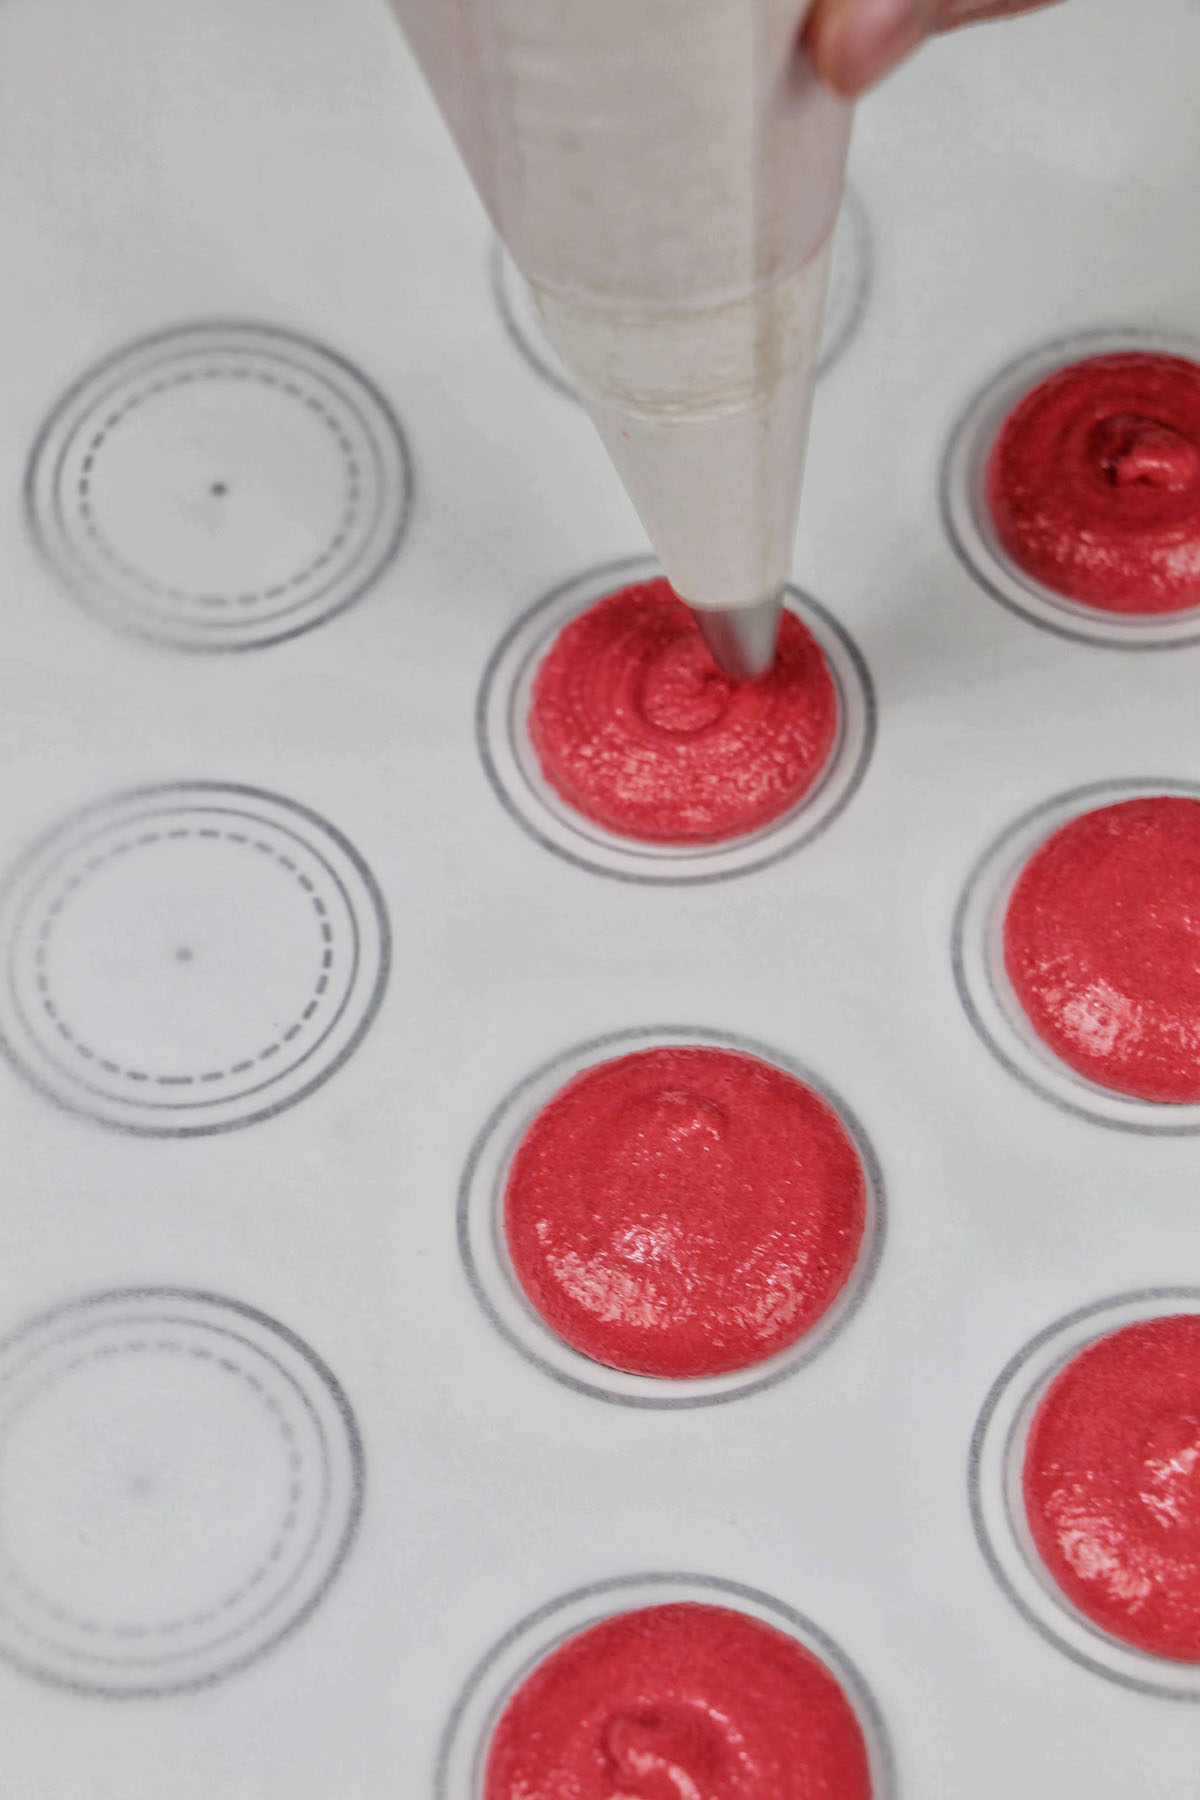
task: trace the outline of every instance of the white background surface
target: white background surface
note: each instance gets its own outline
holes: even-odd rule
[[[1123,1287],[1196,1278],[1196,1143],[1122,1136],[1060,1114],[1009,1078],[972,1034],[952,990],[949,920],[967,867],[1009,818],[1059,789],[1110,775],[1200,776],[1194,700],[1200,649],[1137,657],[1056,641],[977,592],[945,543],[936,509],[936,464],[954,414],[993,366],[1036,339],[1086,324],[1197,321],[1200,11],[1179,1],[1080,0],[1033,22],[940,45],[862,110],[851,169],[873,229],[874,285],[859,334],[820,388],[796,574],[856,635],[880,693],[880,741],[863,789],[826,836],[774,869],[710,889],[648,891],[561,864],[512,825],[487,789],[470,728],[477,680],[498,634],[542,590],[592,564],[643,548],[636,524],[579,409],[538,382],[502,332],[487,281],[488,232],[382,5],[368,0],[0,0],[0,223],[3,233],[0,444],[0,853],[5,861],[70,807],[128,785],[180,777],[252,782],[313,806],[353,839],[383,885],[396,935],[392,982],[379,1019],[345,1070],[292,1111],[240,1132],[188,1142],[129,1139],[58,1111],[1,1069],[0,1323],[85,1291],[140,1281],[206,1286],[261,1307],[301,1333],[335,1370],[357,1409],[369,1466],[364,1525],[347,1565],[309,1624],[253,1669],[193,1697],[122,1703],[61,1695],[0,1668],[0,1791],[14,1800],[416,1800],[428,1793],[438,1732],[470,1665],[523,1612],[588,1579],[681,1565],[761,1586],[812,1617],[856,1659],[887,1715],[906,1796],[1182,1798],[1195,1793],[1200,1720],[1193,1708],[1128,1693],[1077,1668],[1033,1633],[994,1585],[971,1536],[965,1496],[966,1443],[983,1396],[1009,1354],[1055,1316]],[[578,1039],[666,1018],[713,1025],[772,1042],[823,1073],[860,1115],[884,1166],[891,1229],[878,1279],[853,1325],[794,1380],[755,1398],[692,1415],[631,1414],[560,1390],[496,1338],[466,1289],[453,1238],[455,1191],[469,1143],[486,1113],[523,1073]],[[393,400],[414,450],[418,503],[406,547],[373,596],[308,637],[239,658],[200,660],[118,638],[62,596],[27,544],[19,506],[24,459],[43,414],[87,364],[137,333],[210,314],[250,317],[310,332],[356,360]]]

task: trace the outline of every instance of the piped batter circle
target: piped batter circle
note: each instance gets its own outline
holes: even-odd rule
[[[799,1676],[787,1731],[790,1741],[779,1786],[773,1768],[753,1769],[753,1757],[745,1755],[746,1777],[760,1786],[732,1785],[720,1754],[725,1728],[719,1717],[691,1730],[669,1705],[619,1710],[607,1736],[619,1764],[638,1752],[656,1753],[655,1729],[675,1753],[675,1768],[686,1774],[698,1754],[708,1782],[703,1791],[735,1800],[752,1792],[758,1800],[790,1800],[810,1787],[787,1785],[802,1772],[805,1751],[840,1782],[819,1790],[847,1800],[891,1800],[894,1790],[892,1754],[880,1710],[859,1671],[833,1639],[804,1616],[759,1590],[701,1574],[657,1573],[600,1582],[556,1599],[519,1622],[487,1653],[468,1678],[443,1735],[435,1783],[435,1800],[508,1800],[523,1789],[505,1786],[489,1756],[505,1729],[505,1713],[564,1656],[573,1664],[591,1643],[610,1641],[619,1649],[650,1626],[686,1645],[688,1624],[698,1618],[704,1640],[725,1634],[766,1663],[777,1689]],[[770,1708],[750,1699],[740,1738],[756,1738]],[[687,1680],[686,1650],[663,1668],[664,1683]],[[717,1682],[732,1695],[738,1684],[700,1666],[695,1672],[705,1688]],[[809,1730],[825,1703],[832,1740]],[[683,1786],[676,1775],[662,1775],[671,1793]]]
[[[363,1458],[354,1415],[336,1379],[310,1348],[285,1327],[236,1301],[188,1290],[141,1289],[99,1293],[37,1318],[0,1346],[0,1655],[39,1680],[92,1693],[148,1697],[213,1683],[258,1658],[309,1615],[340,1568],[356,1530],[362,1500]]]
[[[1039,1553],[1056,1584],[1091,1621],[1137,1649],[1192,1665],[1200,1664],[1200,1317],[1176,1314],[1127,1325],[1075,1353],[1042,1395],[1027,1434],[1022,1476],[1025,1517]]]
[[[486,772],[506,809],[541,844],[567,859],[599,873],[647,883],[690,883],[731,877],[774,862],[812,839],[840,813],[862,780],[874,742],[875,708],[872,684],[860,654],[839,624],[809,597],[789,588],[785,602],[795,621],[797,640],[813,645],[831,687],[836,717],[830,746],[793,802],[759,824],[719,841],[657,842],[611,830],[572,804],[547,775],[532,725],[541,674],[551,663],[565,629],[574,629],[593,608],[621,592],[661,582],[661,572],[652,560],[640,558],[599,568],[553,591],[517,621],[488,660],[477,706],[477,737]]]
[[[1189,604],[1170,610],[1147,610],[1145,591],[1122,595],[1109,580],[1105,605],[1074,598],[1048,583],[1051,567],[1044,527],[1033,520],[1019,528],[1002,507],[999,521],[994,503],[997,460],[1030,409],[1054,400],[1055,384],[1090,364],[1177,358],[1200,370],[1200,343],[1183,334],[1148,330],[1099,331],[1057,339],[1033,349],[998,371],[973,398],[952,431],[941,471],[942,514],[953,546],[971,573],[993,597],[1031,622],[1066,637],[1105,646],[1131,649],[1170,648],[1200,641],[1200,606]],[[1098,566],[1104,561],[1103,547],[1089,535],[1080,555]],[[1115,437],[1107,452],[1101,444],[1088,451],[1092,462],[1109,464],[1120,447]],[[1133,428],[1128,416],[1115,430],[1122,444]],[[1029,535],[1027,549],[1021,553],[1017,537]]]
[[[866,209],[857,191],[847,186],[834,232],[818,363],[818,376],[825,374],[842,355],[857,332],[867,304],[871,271],[871,235]],[[493,296],[505,331],[528,364],[548,386],[578,403],[575,387],[548,337],[529,288],[500,238],[494,237],[490,254],[490,278]]]
[[[459,1192],[459,1244],[469,1283],[493,1325],[527,1360],[576,1391],[625,1405],[678,1409],[730,1400],[783,1380],[821,1350],[858,1307],[878,1261],[883,1239],[883,1190],[877,1160],[859,1122],[828,1086],[774,1051],[726,1033],[664,1027],[615,1034],[581,1045],[527,1077],[491,1114],[472,1150]],[[639,1211],[637,1121],[616,1101],[615,1189],[595,1201],[616,1211],[588,1222],[588,1170],[570,1192],[554,1242],[539,1236],[539,1209],[546,1196],[545,1130],[566,1122],[571,1157],[589,1136],[578,1132],[577,1100],[595,1083],[605,1090],[623,1079],[622,1066],[641,1084],[631,1109],[673,1108],[668,1134],[689,1106],[700,1122],[671,1136],[665,1174],[680,1207],[663,1206],[662,1168],[653,1171],[656,1204]],[[810,1156],[792,1184],[796,1213],[778,1236],[771,1218],[781,1199],[773,1188],[757,1196],[759,1236],[740,1217],[736,1229],[705,1242],[704,1204],[688,1191],[688,1170],[698,1178],[710,1150],[717,1156],[722,1196],[737,1205],[741,1172],[724,1164],[745,1133],[715,1116],[743,1084],[770,1100],[777,1085],[785,1105],[784,1137],[792,1130],[787,1108],[794,1103]],[[581,1282],[561,1279],[591,1257],[596,1277],[629,1289],[626,1317],[598,1326],[595,1309],[577,1305]],[[640,1262],[617,1253],[639,1231],[659,1236],[662,1268],[637,1287]],[[708,1328],[693,1298],[670,1309],[688,1286],[687,1271],[671,1261],[667,1239],[690,1242],[687,1266],[707,1284]],[[696,1053],[692,1094],[681,1088],[682,1052]],[[704,1065],[724,1072],[697,1098]],[[655,1299],[665,1311],[657,1323],[644,1324]],[[572,1220],[588,1241],[567,1242]],[[660,1073],[669,1066],[667,1086],[642,1079]]]
[[[1144,351],[1125,351],[1090,357],[1054,372],[1028,392],[1004,421],[988,463],[988,501],[997,533],[1009,554],[1029,575],[1074,601],[1109,612],[1142,616],[1200,608],[1200,366],[1188,359]]]
[[[1174,1320],[1193,1343],[1200,1340],[1200,1290],[1164,1286],[1126,1294],[1082,1308],[1037,1334],[1006,1366],[986,1399],[973,1435],[969,1469],[970,1502],[978,1543],[1001,1587],[1030,1623],[1072,1659],[1093,1671],[1141,1692],[1200,1700],[1200,1662],[1188,1633],[1186,1600],[1173,1607],[1164,1585],[1168,1573],[1200,1567],[1192,1451],[1200,1426],[1186,1370],[1171,1375],[1162,1354]],[[1121,1535],[1131,1513],[1146,1512],[1148,1546],[1157,1556],[1140,1625],[1136,1594],[1146,1585],[1148,1570],[1133,1544],[1141,1533]],[[1190,1618],[1193,1637],[1200,1619],[1193,1591]],[[1152,1522],[1153,1500],[1168,1512]],[[1130,1491],[1144,1490],[1145,1503]]]
[[[1004,919],[1004,957],[1010,984],[1039,1038],[1079,1073],[1103,1087],[1138,1098],[1170,1104],[1200,1103],[1200,799],[1160,794],[1124,800],[1078,815],[1047,838],[1025,865],[1010,895]]]
[[[36,543],[49,565],[81,605],[110,624],[181,649],[224,651],[264,646],[312,628],[358,599],[372,586],[399,549],[412,507],[412,462],[402,429],[380,391],[344,357],[298,334],[259,324],[214,321],[165,331],[124,346],[84,376],[54,407],[33,448],[26,480],[27,511]]]
[[[1200,1131],[1200,1099],[1190,1098],[1192,1058],[1172,1061],[1170,1012],[1162,989],[1175,959],[1185,974],[1179,988],[1186,999],[1188,859],[1182,855],[1174,883],[1154,883],[1152,866],[1122,896],[1111,892],[1123,860],[1105,868],[1106,815],[1139,849],[1139,822],[1160,812],[1158,802],[1185,803],[1189,823],[1200,787],[1172,780],[1134,779],[1093,784],[1047,801],[1009,826],[984,854],[970,876],[956,912],[951,944],[956,982],[968,1018],[984,1042],[1010,1072],[1062,1108],[1103,1124],[1143,1133],[1177,1135]],[[1086,853],[1078,892],[1062,885],[1059,862],[1077,834]],[[1145,984],[1141,996],[1121,988],[1132,980]],[[1090,906],[1097,914],[1090,937],[1086,929]],[[1041,911],[1041,889],[1048,890],[1050,910]]]
[[[656,846],[721,844],[754,833],[795,807],[820,780],[838,734],[837,688],[815,637],[789,609],[783,612],[774,664],[756,681],[733,681],[716,666],[692,614],[662,577],[620,587],[565,625],[541,662],[533,686],[527,724],[543,777],[564,803],[594,826]]]
[[[504,1191],[504,1227],[507,1250],[522,1291],[550,1328],[591,1360],[632,1373],[681,1379],[709,1376],[755,1366],[782,1352],[818,1322],[846,1281],[860,1252],[868,1185],[853,1143],[830,1106],[809,1087],[776,1066],[734,1050],[689,1044],[640,1050],[593,1065],[566,1084],[531,1123],[513,1157]]]
[[[248,1124],[292,1104],[328,1078],[356,1047],[380,1004],[389,964],[391,938],[381,896],[365,862],[333,826],[288,799],[233,784],[181,783],[120,793],[67,818],[43,837],[10,872],[0,891],[0,1037],[15,1064],[50,1097],[103,1123],[153,1135],[195,1135]]]

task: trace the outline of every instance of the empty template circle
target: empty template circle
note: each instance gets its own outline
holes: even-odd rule
[[[239,1126],[284,1108],[326,1079],[355,1047],[379,1005],[389,966],[389,931],[381,896],[363,859],[332,826],[291,802],[247,787],[199,783],[146,788],[115,796],[67,819],[31,848],[0,891],[0,1035],[13,1060],[52,1098],[109,1124],[145,1133],[188,1135]]]
[[[80,1690],[135,1698],[208,1684],[254,1660],[308,1616],[341,1566],[356,1529],[362,1501],[363,1457],[353,1413],[335,1378],[309,1347],[283,1326],[237,1302],[185,1290],[151,1289],[101,1293],[38,1318],[0,1346],[0,1654],[37,1679]]]
[[[84,606],[108,622],[184,649],[230,650],[268,644],[313,627],[363,594],[395,554],[408,521],[414,484],[403,432],[386,401],[356,368],[328,349],[294,334],[258,325],[214,323],[182,327],[131,343],[87,374],[55,407],[36,442],[27,477],[27,507],[34,536],[47,562]]]

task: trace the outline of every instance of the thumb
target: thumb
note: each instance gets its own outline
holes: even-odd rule
[[[816,0],[804,30],[805,43],[819,76],[833,91],[852,99],[877,82],[909,54],[931,32],[1037,10],[1054,0]]]
[[[816,71],[825,84],[844,97],[851,99],[873,85],[915,49],[936,26],[943,0],[817,0],[806,24],[805,41]]]
[[[1055,0],[943,0],[938,21],[938,30],[948,30],[958,26],[1011,16],[1030,11],[1055,3]]]

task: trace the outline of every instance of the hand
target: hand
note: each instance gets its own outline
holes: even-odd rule
[[[880,80],[931,33],[973,23],[1021,14],[1055,2],[1051,0],[816,0],[805,26],[805,40],[819,76],[835,91],[850,99]]]

